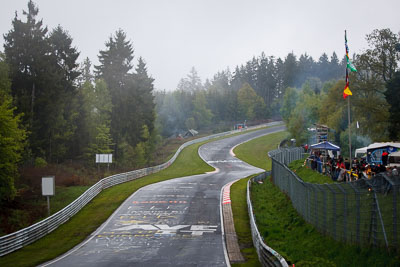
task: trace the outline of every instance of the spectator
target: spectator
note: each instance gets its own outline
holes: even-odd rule
[[[349,161],[350,160],[346,158],[344,163],[345,165],[345,170],[347,170],[349,170],[351,174],[351,165]],[[346,181],[347,182],[351,181],[351,175],[347,172],[345,171],[345,175]]]
[[[339,182],[344,180],[345,178],[346,168],[344,163],[342,159],[338,162],[339,169],[338,167],[339,171],[339,173],[337,181],[339,181]]]
[[[319,173],[322,173],[322,156],[320,155],[321,156],[317,156],[316,161],[317,165],[317,169]]]
[[[387,167],[386,170],[386,175],[390,177],[392,176],[392,168],[391,167]]]
[[[387,151],[383,151],[382,156],[382,162],[383,166],[386,166],[387,164],[388,156],[388,152]]]
[[[317,163],[316,159],[317,155],[313,152],[311,156],[310,157],[312,161],[311,162],[311,168],[312,170],[316,170],[317,168]]]
[[[362,177],[359,176],[359,178],[363,178],[368,179],[369,178],[367,173],[367,169],[365,167],[361,167],[361,173],[360,174]]]
[[[392,170],[392,175],[394,176],[398,176],[399,174],[398,170],[396,166],[394,166]]]

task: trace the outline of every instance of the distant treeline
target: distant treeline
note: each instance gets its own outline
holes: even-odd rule
[[[0,53],[0,202],[15,197],[14,179],[18,174],[20,166],[43,166],[49,163],[62,163],[69,160],[82,162],[84,166],[94,166],[95,153],[113,153],[116,166],[123,168],[138,168],[148,165],[155,150],[162,139],[189,129],[216,131],[231,129],[235,123],[253,122],[282,117],[287,122],[290,131],[299,143],[306,142],[308,137],[307,127],[316,122],[323,123],[335,130],[334,139],[344,145],[347,128],[347,117],[342,94],[344,86],[345,58],[340,59],[334,52],[330,57],[324,52],[317,61],[305,54],[298,57],[291,52],[283,59],[262,54],[235,68],[233,72],[229,70],[220,71],[210,80],[202,82],[194,68],[178,83],[176,91],[154,91],[153,78],[149,76],[145,62],[140,56],[135,66],[133,46],[122,29],[117,31],[106,41],[104,50],[99,51],[99,65],[93,67],[88,57],[80,65],[77,61],[79,54],[71,36],[60,26],[49,31],[37,17],[39,10],[33,2],[28,1],[28,10],[23,12],[23,20],[16,14],[9,32],[4,35],[4,53]],[[358,120],[361,125],[357,132],[352,131],[356,140],[358,135],[368,140],[394,140],[399,138],[400,128],[400,95],[398,66],[399,58],[399,36],[387,29],[375,31],[366,36],[371,48],[360,55],[353,55],[354,63],[359,71],[350,75],[352,95],[352,128]]]
[[[214,125],[228,124],[232,127],[233,123],[256,120],[261,120],[279,116],[283,96],[287,87],[301,87],[307,80],[312,79],[316,84],[314,90],[320,90],[322,82],[330,80],[344,79],[346,62],[345,57],[340,61],[335,52],[330,57],[324,52],[316,62],[311,56],[304,54],[298,58],[293,53],[289,53],[284,60],[272,56],[266,57],[264,53],[250,60],[243,65],[236,67],[232,74],[230,69],[216,73],[211,81],[207,80],[203,83],[193,67],[187,77],[182,79],[178,85],[176,90],[172,92],[156,92],[156,98],[159,127],[163,136],[169,136],[188,128],[203,129]]]
[[[343,98],[343,93],[345,86],[344,80],[326,82],[325,84],[319,84],[311,80],[299,88],[289,87],[285,89],[281,111],[282,116],[288,126],[289,130],[299,145],[309,142],[310,133],[307,129],[314,123],[326,124],[330,129],[329,139],[340,145],[345,156],[349,156],[348,137],[350,131],[353,155],[355,149],[368,145],[372,142],[400,141],[400,74],[399,70],[400,56],[400,36],[389,29],[377,29],[366,35],[369,48],[353,57],[353,62],[358,72],[351,72],[349,79],[349,85],[352,95],[348,97],[350,101],[350,130],[348,121],[348,100]]]

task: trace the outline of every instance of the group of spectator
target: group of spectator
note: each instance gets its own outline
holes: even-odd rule
[[[323,156],[317,151],[311,153],[310,157],[308,159],[311,164],[311,169],[330,176],[332,180],[340,182],[345,181],[347,182],[356,180],[362,178],[370,179],[378,173],[385,172],[389,176],[395,176],[399,175],[399,170],[395,167],[387,167],[383,164],[373,165],[368,164],[364,158],[360,159],[353,159],[350,165],[348,158],[344,159],[340,154],[337,158],[330,158],[328,155],[324,163]]]

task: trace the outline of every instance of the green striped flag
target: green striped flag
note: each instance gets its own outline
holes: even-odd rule
[[[347,55],[346,54],[347,64],[347,68],[354,72],[357,72],[357,70]]]

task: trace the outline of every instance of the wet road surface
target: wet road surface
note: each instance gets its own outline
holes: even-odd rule
[[[216,168],[215,172],[204,174],[174,179],[143,187],[128,198],[106,222],[85,241],[72,250],[60,257],[42,266],[111,266],[115,267],[120,266],[228,266],[221,226],[220,204],[221,200],[221,190],[224,185],[239,178],[243,178],[264,171],[239,160],[231,155],[230,150],[236,145],[256,137],[283,130],[285,126],[278,126],[208,143],[200,147],[199,154],[207,163]]]

